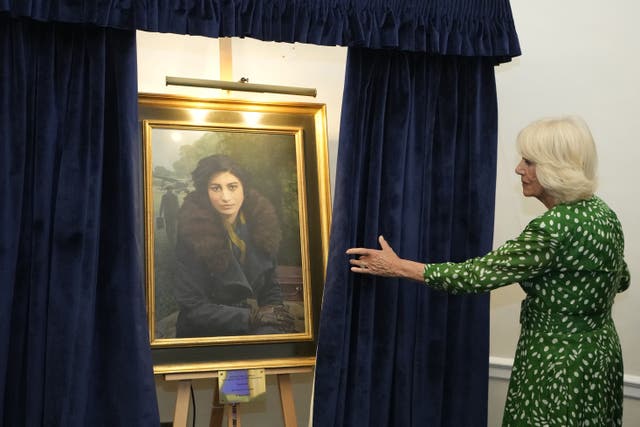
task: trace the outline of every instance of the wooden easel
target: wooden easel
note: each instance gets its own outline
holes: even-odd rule
[[[210,427],[221,427],[223,416],[227,414],[227,427],[241,427],[241,419],[238,405],[219,405],[218,370],[209,372],[200,372],[167,374],[163,375],[166,381],[179,381],[173,422],[173,427],[186,427],[188,417],[190,401],[190,393],[192,380],[214,378],[214,394],[210,422]],[[285,427],[297,427],[297,421],[291,383],[290,374],[295,373],[305,373],[312,372],[312,367],[281,368],[265,368],[265,375],[277,375],[283,418]]]

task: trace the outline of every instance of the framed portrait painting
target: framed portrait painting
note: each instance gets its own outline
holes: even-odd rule
[[[139,120],[143,153],[143,177],[147,315],[154,365],[157,372],[179,372],[245,362],[248,368],[268,361],[270,366],[286,366],[312,363],[315,352],[318,320],[326,267],[330,214],[330,205],[325,108],[323,104],[299,103],[255,103],[244,101],[216,100],[152,94],[139,94]]]

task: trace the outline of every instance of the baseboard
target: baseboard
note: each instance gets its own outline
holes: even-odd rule
[[[509,380],[511,371],[513,363],[513,359],[507,358],[495,357],[491,356],[489,360],[489,377],[492,378]],[[632,399],[640,399],[640,376],[630,375],[624,374],[624,397]]]

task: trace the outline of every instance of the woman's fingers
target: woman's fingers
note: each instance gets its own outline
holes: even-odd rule
[[[381,235],[379,237],[379,242],[382,249],[382,251],[388,252],[394,255],[395,256],[396,254],[392,247],[388,244],[385,238]]]
[[[351,259],[350,261],[351,267],[351,271],[357,273],[371,274],[372,272],[369,268],[368,264],[364,261],[360,259]]]
[[[383,236],[381,234],[378,239],[381,249],[357,248],[351,248],[346,250],[346,254],[350,255],[354,255],[357,257],[349,259],[352,272],[389,277],[398,277],[399,272],[398,265],[401,260]]]
[[[364,255],[367,253],[368,249],[364,248],[349,248],[346,252],[346,254],[353,255]]]
[[[346,254],[363,256],[364,255],[369,255],[375,252],[379,252],[378,250],[367,248],[363,248],[357,247],[359,248],[351,248],[347,249]],[[394,251],[391,247],[387,242],[381,234],[378,239],[380,246],[383,250],[389,250]]]
[[[383,250],[391,249],[390,245],[387,242],[383,235],[380,235],[378,239],[380,245]]]
[[[348,260],[351,265],[351,271],[358,273],[373,274],[378,274],[387,268],[384,252],[389,252],[395,254],[382,235],[380,235],[378,239],[381,249],[382,250],[366,248],[350,248],[346,250],[346,254],[351,255],[357,256]]]

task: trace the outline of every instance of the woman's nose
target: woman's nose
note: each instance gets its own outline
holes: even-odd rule
[[[523,162],[523,160],[520,160],[516,166],[515,171],[516,174],[519,175],[524,175]]]

